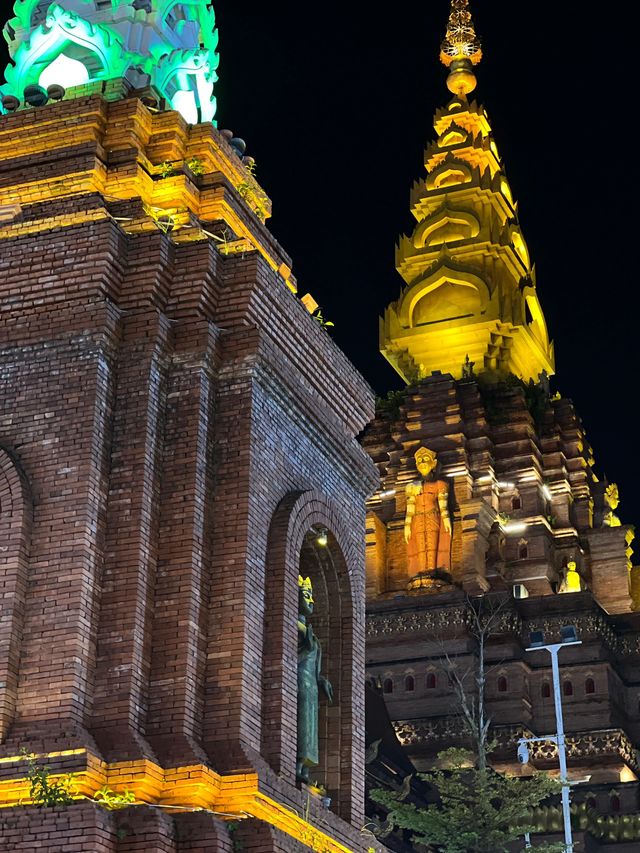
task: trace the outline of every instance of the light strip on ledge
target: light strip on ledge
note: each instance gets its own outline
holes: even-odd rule
[[[222,776],[203,764],[165,769],[146,759],[108,764],[86,750],[86,769],[52,774],[49,780],[54,781],[69,774],[74,778],[75,799],[92,801],[97,790],[105,785],[117,792],[132,791],[136,798],[136,805],[143,806],[182,808],[186,811],[204,809],[235,816],[242,814],[262,820],[319,853],[353,853],[350,849],[312,824],[293,809],[276,801],[260,790],[260,782],[256,773]],[[29,780],[23,777],[0,780],[0,808],[23,807],[31,804]],[[41,754],[37,757],[50,758],[85,753],[84,749]],[[5,761],[24,761],[24,755],[6,757]]]

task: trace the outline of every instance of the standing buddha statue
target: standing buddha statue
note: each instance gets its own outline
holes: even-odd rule
[[[437,462],[436,453],[425,447],[419,447],[414,457],[420,478],[409,483],[406,488],[406,512],[404,524],[404,535],[407,551],[407,567],[411,588],[429,585],[428,580],[433,577],[437,571],[448,572],[451,567],[451,537],[452,529],[448,506],[449,488],[447,482],[433,478]],[[426,582],[420,583],[421,578]]]
[[[322,659],[322,651],[321,646],[308,620],[313,613],[314,603],[311,579],[299,576],[298,657],[297,738],[296,774],[299,781],[309,783],[309,769],[319,763],[318,721],[319,709],[319,688],[325,694],[330,703],[333,698],[333,690],[330,681],[321,675]]]

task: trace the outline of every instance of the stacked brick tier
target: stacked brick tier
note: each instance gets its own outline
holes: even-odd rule
[[[109,104],[97,95],[0,118],[0,533],[3,610],[0,622],[0,727],[4,802],[21,800],[25,763],[15,759],[22,747],[39,754],[68,753],[81,793],[125,779],[141,801],[247,812],[280,828],[247,835],[246,849],[283,849],[304,831],[295,818],[307,812],[307,795],[295,786],[297,574],[302,567],[318,583],[319,627],[336,693],[336,705],[321,720],[323,765],[317,770],[333,797],[333,812],[311,812],[325,827],[309,847],[360,849],[363,817],[364,500],[376,481],[374,467],[355,439],[372,415],[373,393],[294,295],[290,261],[262,223],[269,203],[226,142],[210,125],[188,127],[176,113],[152,114],[136,99]],[[173,823],[169,841],[138,848],[119,838],[113,823],[86,806],[76,806],[78,827],[107,836],[103,850],[194,850]],[[331,540],[324,562],[306,554],[311,528],[327,527]],[[212,828],[207,849],[228,850],[225,832]],[[197,179],[182,164],[196,156],[206,172]],[[176,176],[159,173],[164,161],[175,163]],[[333,615],[321,616],[330,595],[335,595]]]
[[[449,672],[452,666],[460,674],[470,697],[477,691],[478,647],[470,616],[470,598],[495,617],[485,650],[486,704],[497,746],[491,761],[510,774],[523,772],[517,760],[518,738],[554,734],[555,720],[550,658],[547,652],[526,653],[531,631],[543,631],[548,642],[560,642],[562,626],[574,625],[583,644],[562,651],[560,658],[563,702],[570,778],[591,781],[575,793],[576,802],[598,801],[579,827],[590,829],[578,850],[610,850],[606,843],[629,840],[629,851],[640,838],[640,828],[638,789],[640,732],[637,721],[640,704],[640,613],[635,613],[631,595],[638,570],[630,567],[631,527],[606,525],[605,484],[595,476],[593,454],[580,421],[570,401],[512,377],[490,383],[486,377],[455,380],[449,375],[433,374],[391,400],[367,430],[363,442],[380,471],[380,489],[367,505],[367,663],[369,675],[380,685],[398,735],[418,770],[431,768],[439,752],[453,745],[470,746]],[[453,531],[451,573],[428,589],[406,591],[409,579],[403,534],[406,484],[417,477],[412,454],[423,444],[438,453],[437,477],[448,480]],[[531,766],[557,773],[557,753],[551,743],[532,745]],[[561,580],[571,559],[576,563],[583,590],[564,594]]]
[[[530,595],[555,595],[568,560],[574,560],[583,583],[609,613],[629,612],[631,608],[629,544],[634,535],[629,525],[605,525],[604,484],[595,477],[593,455],[581,423],[569,399],[550,398],[543,388],[514,381],[489,384],[484,379],[455,380],[448,375],[435,375],[409,388],[397,410],[377,418],[368,429],[363,443],[380,471],[380,490],[369,502],[367,535],[368,597],[395,595],[406,590],[408,581],[403,526],[406,509],[405,486],[416,477],[413,453],[423,444],[438,453],[438,476],[450,481],[453,532],[451,572],[454,581],[471,593],[523,584]]]

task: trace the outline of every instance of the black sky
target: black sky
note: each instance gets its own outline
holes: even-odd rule
[[[448,0],[413,0],[385,5],[384,15],[362,0],[317,4],[216,1],[220,42],[218,124],[243,137],[256,160],[258,177],[273,201],[272,231],[292,256],[301,294],[310,290],[335,325],[334,338],[379,394],[401,384],[378,353],[378,316],[399,293],[401,280],[394,269],[394,245],[399,234],[410,229],[409,193],[412,182],[423,176],[422,151],[433,137],[432,112],[447,102],[446,71],[436,60],[448,13]],[[539,294],[556,350],[557,375],[552,386],[575,401],[595,451],[598,472],[620,483],[622,521],[640,524],[640,462],[636,432],[637,343],[640,337],[638,174],[637,77],[634,36],[638,29],[634,3],[611,3],[588,15],[585,4],[470,0],[484,52],[476,95],[487,109],[519,210],[522,228],[537,269]]]

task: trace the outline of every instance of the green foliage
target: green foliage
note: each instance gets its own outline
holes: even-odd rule
[[[548,398],[547,393],[541,385],[537,384],[530,380],[528,384],[523,383],[525,399],[528,408],[536,427],[540,426],[547,406]]]
[[[523,837],[524,833],[535,829],[532,820],[532,810],[546,798],[560,790],[560,784],[543,773],[527,778],[510,777],[499,773],[488,767],[481,769],[476,765],[473,753],[453,748],[440,753],[439,758],[446,767],[420,776],[435,786],[439,792],[440,803],[421,808],[403,801],[401,792],[378,789],[371,792],[371,798],[389,809],[388,819],[397,827],[413,831],[413,842],[424,844],[444,853],[504,853],[509,843]],[[546,849],[547,853],[563,847],[535,847],[536,852]]]
[[[66,806],[71,805],[74,801],[73,792],[74,794],[73,774],[65,774],[52,781],[50,772],[45,765],[38,765],[35,755],[23,749],[21,753],[27,761],[27,776],[30,786],[29,795],[33,804],[39,807]]]
[[[532,847],[534,853],[566,853],[566,848],[564,842],[558,842],[554,843],[547,843],[537,844]]]
[[[324,317],[320,308],[318,308],[312,315],[313,319],[315,319],[321,326],[321,327],[326,329],[335,325],[332,321],[328,320]]]
[[[376,415],[393,420],[399,419],[401,407],[405,400],[406,396],[406,390],[399,390],[395,391],[389,391],[385,397],[376,397]]]
[[[531,380],[527,383],[514,374],[495,374],[485,373],[478,376],[478,386],[489,423],[493,425],[501,425],[509,422],[509,414],[504,411],[501,392],[506,388],[522,388],[526,405],[536,427],[541,425],[548,402],[548,394],[542,385]]]
[[[241,841],[237,838],[236,834],[238,830],[239,826],[239,821],[231,821],[227,823],[227,828],[232,841],[232,847],[235,853],[239,853],[245,848]]]
[[[126,789],[122,794],[114,791],[105,785],[94,793],[94,799],[98,804],[109,810],[115,810],[128,807],[136,802],[135,795],[133,792]]]
[[[158,170],[162,178],[166,178],[172,176],[175,172],[174,165],[169,161],[165,161],[159,165]]]
[[[250,157],[245,164],[245,168],[248,174],[248,179],[240,182],[236,188],[241,197],[250,205],[258,217],[263,223],[266,219],[268,198],[257,182],[256,173],[257,163]]]
[[[199,176],[205,173],[205,169],[204,165],[200,159],[196,157],[192,157],[185,162],[188,167],[194,176]]]

